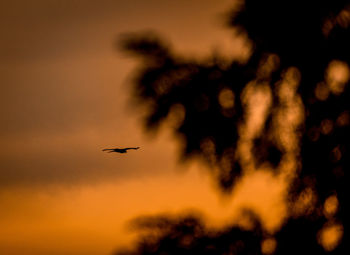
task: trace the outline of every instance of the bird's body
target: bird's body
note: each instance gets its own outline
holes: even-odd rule
[[[127,150],[134,149],[132,150],[136,150],[140,148],[138,147],[130,147],[128,148],[116,148],[104,149],[101,151],[107,151],[109,153],[114,152],[123,153],[127,153]]]

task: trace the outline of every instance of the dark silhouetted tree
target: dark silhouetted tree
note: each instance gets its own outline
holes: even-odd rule
[[[309,1],[247,0],[230,12],[227,21],[228,27],[249,38],[252,52],[246,62],[230,60],[218,53],[203,61],[188,59],[177,54],[156,34],[148,33],[127,35],[120,41],[123,51],[141,58],[142,65],[135,78],[134,94],[136,102],[147,109],[144,126],[151,131],[157,130],[163,122],[170,119],[174,121],[174,133],[183,143],[181,159],[199,157],[208,163],[219,186],[225,192],[229,192],[246,169],[255,170],[263,167],[279,175],[285,174],[290,181],[288,197],[290,216],[275,234],[276,246],[273,254],[345,254],[347,220],[345,216],[345,193],[344,172],[349,169],[350,135],[349,87],[350,41],[350,2],[345,0],[333,0]],[[150,234],[143,237],[135,248],[124,254],[261,254],[260,244],[268,237],[256,219],[253,229],[244,230],[234,226],[219,230],[208,230],[200,220],[189,216],[176,219],[166,218],[146,218],[138,225],[150,229]],[[313,201],[307,204],[307,208],[300,209],[300,200],[308,196]],[[332,237],[332,231],[340,236],[338,242],[321,241]]]

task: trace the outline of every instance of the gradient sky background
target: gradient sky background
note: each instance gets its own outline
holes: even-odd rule
[[[165,128],[157,137],[152,139],[144,133],[140,121],[140,112],[130,107],[129,96],[130,81],[137,62],[116,51],[114,44],[119,34],[126,32],[136,32],[150,29],[158,32],[168,39],[179,53],[199,57],[208,56],[214,47],[231,56],[239,56],[244,53],[241,40],[233,38],[233,33],[222,26],[222,14],[232,6],[233,0],[181,0],[175,1],[153,0],[108,0],[98,1],[46,0],[13,0],[0,2],[0,26],[1,30],[0,51],[0,134],[1,138],[0,159],[0,254],[92,254],[109,254],[117,248],[128,243],[135,235],[125,227],[128,220],[140,215],[158,213],[177,213],[195,209],[204,213],[210,224],[223,224],[238,213],[237,208],[248,206],[253,207],[265,221],[267,228],[274,229],[286,213],[281,198],[283,187],[268,174],[260,172],[244,179],[236,188],[234,196],[223,198],[215,191],[213,184],[201,165],[195,162],[182,167],[177,161],[177,143]],[[121,155],[102,153],[101,149],[112,146],[141,146],[140,150]]]

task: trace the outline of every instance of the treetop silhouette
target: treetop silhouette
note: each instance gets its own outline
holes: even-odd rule
[[[172,120],[175,134],[183,143],[180,157],[184,160],[200,156],[209,166],[222,191],[230,191],[239,177],[246,173],[262,169],[272,171],[280,178],[288,183],[289,190],[288,198],[290,209],[290,217],[275,235],[275,254],[324,254],[343,254],[346,236],[344,229],[347,225],[344,213],[345,200],[344,171],[349,168],[349,137],[350,113],[349,109],[350,49],[350,2],[345,0],[333,1],[309,1],[247,0],[230,12],[227,19],[227,27],[246,35],[251,40],[252,54],[245,63],[232,59],[227,65],[227,60],[217,54],[205,60],[193,60],[175,53],[158,35],[152,33],[130,34],[119,41],[123,50],[142,59],[140,68],[135,76],[133,91],[136,103],[148,108],[144,127],[153,131],[158,129],[163,122]],[[192,221],[189,234],[182,228],[187,220],[169,222],[170,230],[166,226],[152,242],[146,238],[135,254],[192,254],[224,254],[232,252],[229,247],[235,247],[234,240],[241,240],[244,246],[253,245],[252,249],[236,250],[233,254],[259,254],[261,250],[259,245],[266,237],[259,228],[253,229],[247,238],[243,238],[246,232],[235,227],[211,235],[204,231],[199,234],[192,229],[203,229],[201,222]],[[327,245],[324,236],[327,231],[333,231],[333,236],[339,235],[335,242]],[[306,207],[300,211],[298,207],[305,197],[311,198]],[[179,239],[189,235],[188,244],[181,246]],[[216,246],[229,239],[221,250]],[[218,250],[212,252],[208,246]],[[173,229],[180,228],[179,233]]]

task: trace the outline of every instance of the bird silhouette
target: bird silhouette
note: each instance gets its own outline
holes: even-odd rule
[[[123,153],[127,153],[127,150],[134,149],[132,150],[136,150],[140,148],[141,147],[129,147],[127,148],[109,148],[101,150],[103,151],[107,151],[109,153],[114,152]]]

